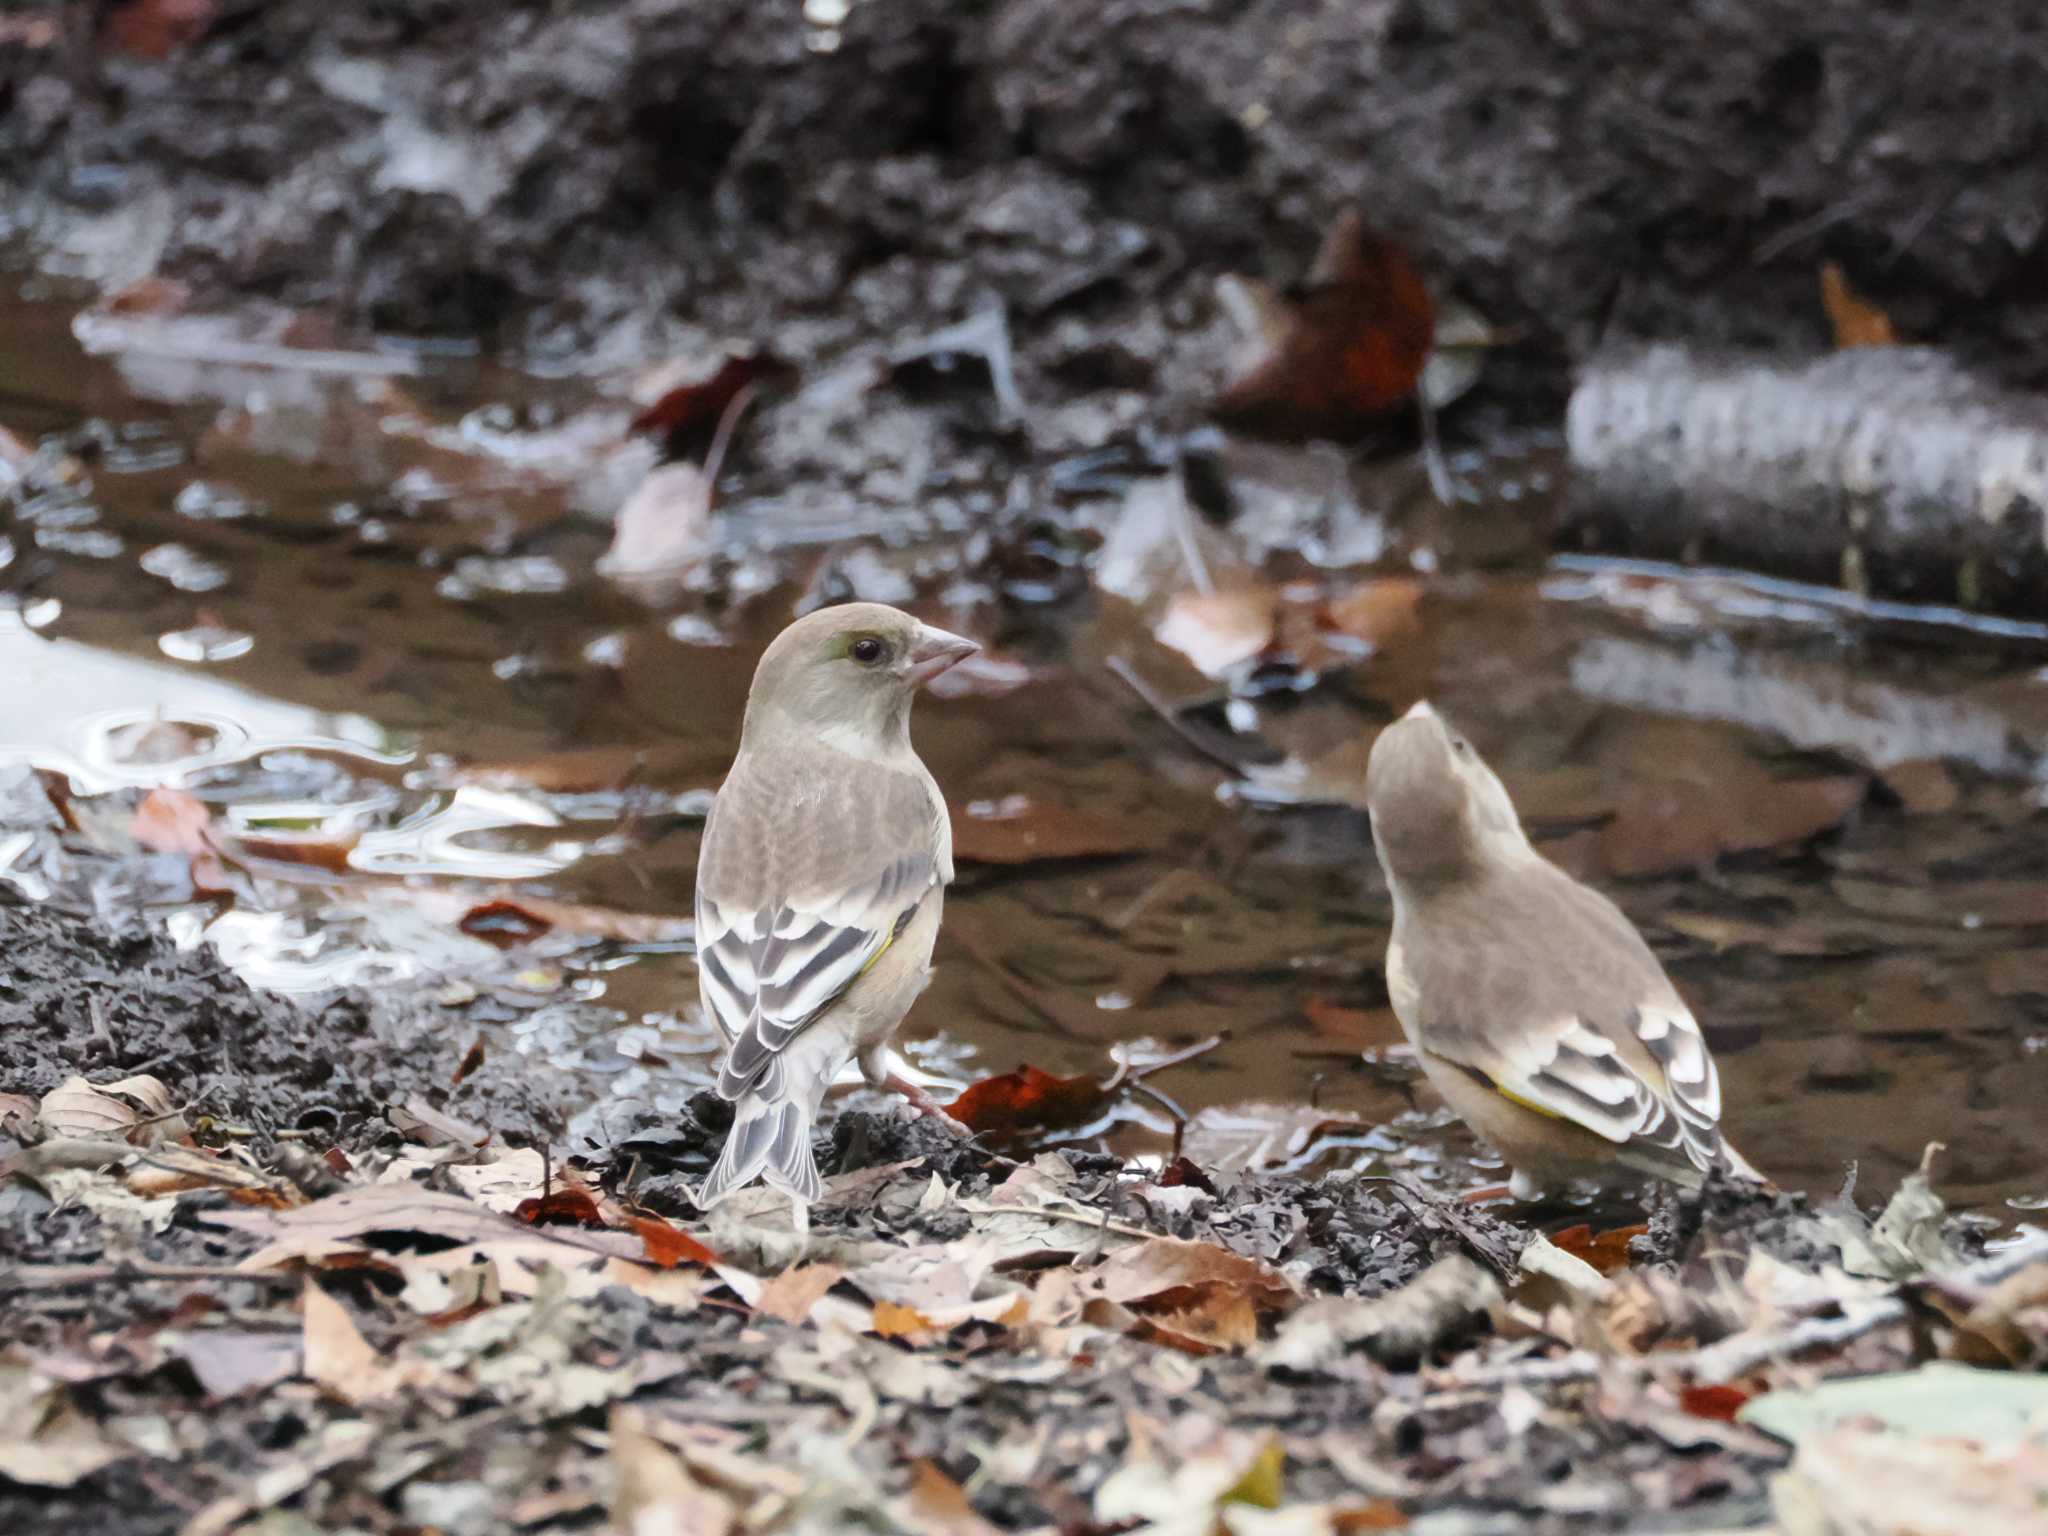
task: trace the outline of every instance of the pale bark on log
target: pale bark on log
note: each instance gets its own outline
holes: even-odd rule
[[[1560,536],[1567,547],[1746,567],[1880,596],[2028,616],[2048,615],[2048,401],[1995,387],[1931,348],[1859,348],[1807,360],[1700,354],[1674,345],[1597,358],[1583,372],[1566,417],[1574,487]]]

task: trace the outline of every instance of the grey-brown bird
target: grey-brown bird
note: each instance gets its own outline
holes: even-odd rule
[[[819,610],[791,624],[763,652],[749,693],[739,752],[707,818],[696,881],[696,937],[702,1002],[728,1042],[717,1091],[736,1106],[733,1126],[697,1201],[705,1208],[758,1177],[788,1192],[802,1209],[823,1193],[809,1138],[826,1088],[851,1059],[871,1085],[893,1086],[929,1108],[922,1091],[885,1073],[887,1043],[926,982],[946,886],[955,875],[947,805],[909,740],[909,716],[915,691],[977,649],[975,644],[884,605],[858,603]]]
[[[1696,1022],[1644,940],[1612,901],[1559,869],[1533,847],[1499,778],[1425,701],[1382,732],[1369,755],[1367,794],[1375,846],[1394,899],[1394,927],[1386,962],[1392,1004],[1430,1080],[1453,1110],[1507,1159],[1518,1199],[1582,1179],[1611,1184],[1644,1174],[1696,1187],[1714,1167],[1760,1179],[1722,1136],[1719,1073]]]

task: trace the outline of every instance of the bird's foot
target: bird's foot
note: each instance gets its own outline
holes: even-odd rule
[[[1495,1184],[1461,1192],[1456,1198],[1462,1203],[1475,1205],[1509,1198],[1514,1194],[1509,1184]]]
[[[936,1119],[948,1128],[963,1136],[969,1134],[968,1129],[950,1115],[944,1106],[938,1103],[923,1086],[899,1075],[893,1074],[885,1077],[878,1086],[894,1092],[903,1097],[917,1114]]]

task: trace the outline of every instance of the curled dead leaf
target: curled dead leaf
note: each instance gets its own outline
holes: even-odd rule
[[[1347,438],[1411,398],[1429,358],[1435,334],[1435,310],[1427,289],[1405,251],[1371,229],[1358,209],[1346,209],[1328,232],[1304,284],[1294,295],[1277,294],[1238,280],[1232,294],[1254,333],[1245,358],[1216,399],[1211,413],[1225,425],[1250,434],[1282,439]]]
[[[1058,1077],[1025,1063],[1015,1071],[975,1082],[944,1108],[950,1117],[977,1132],[1003,1137],[1041,1130],[1069,1128],[1084,1123],[1101,1112],[1107,1099],[1101,1084],[1088,1076]]]
[[[1836,262],[1828,261],[1821,268],[1820,279],[1822,300],[1838,348],[1898,345],[1898,339],[1889,317],[1879,308],[1865,300],[1852,289],[1842,268]]]
[[[141,1074],[98,1086],[76,1073],[44,1096],[38,1107],[38,1118],[48,1136],[88,1139],[142,1139],[140,1133],[151,1124],[164,1124],[175,1113],[169,1091],[157,1077]]]

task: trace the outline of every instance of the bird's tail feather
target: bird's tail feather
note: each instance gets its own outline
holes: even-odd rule
[[[796,1098],[771,1099],[751,1090],[738,1099],[735,1118],[717,1162],[698,1193],[696,1204],[705,1210],[758,1177],[789,1193],[798,1203],[815,1204],[825,1192],[811,1149],[810,1136],[813,1114]]]

